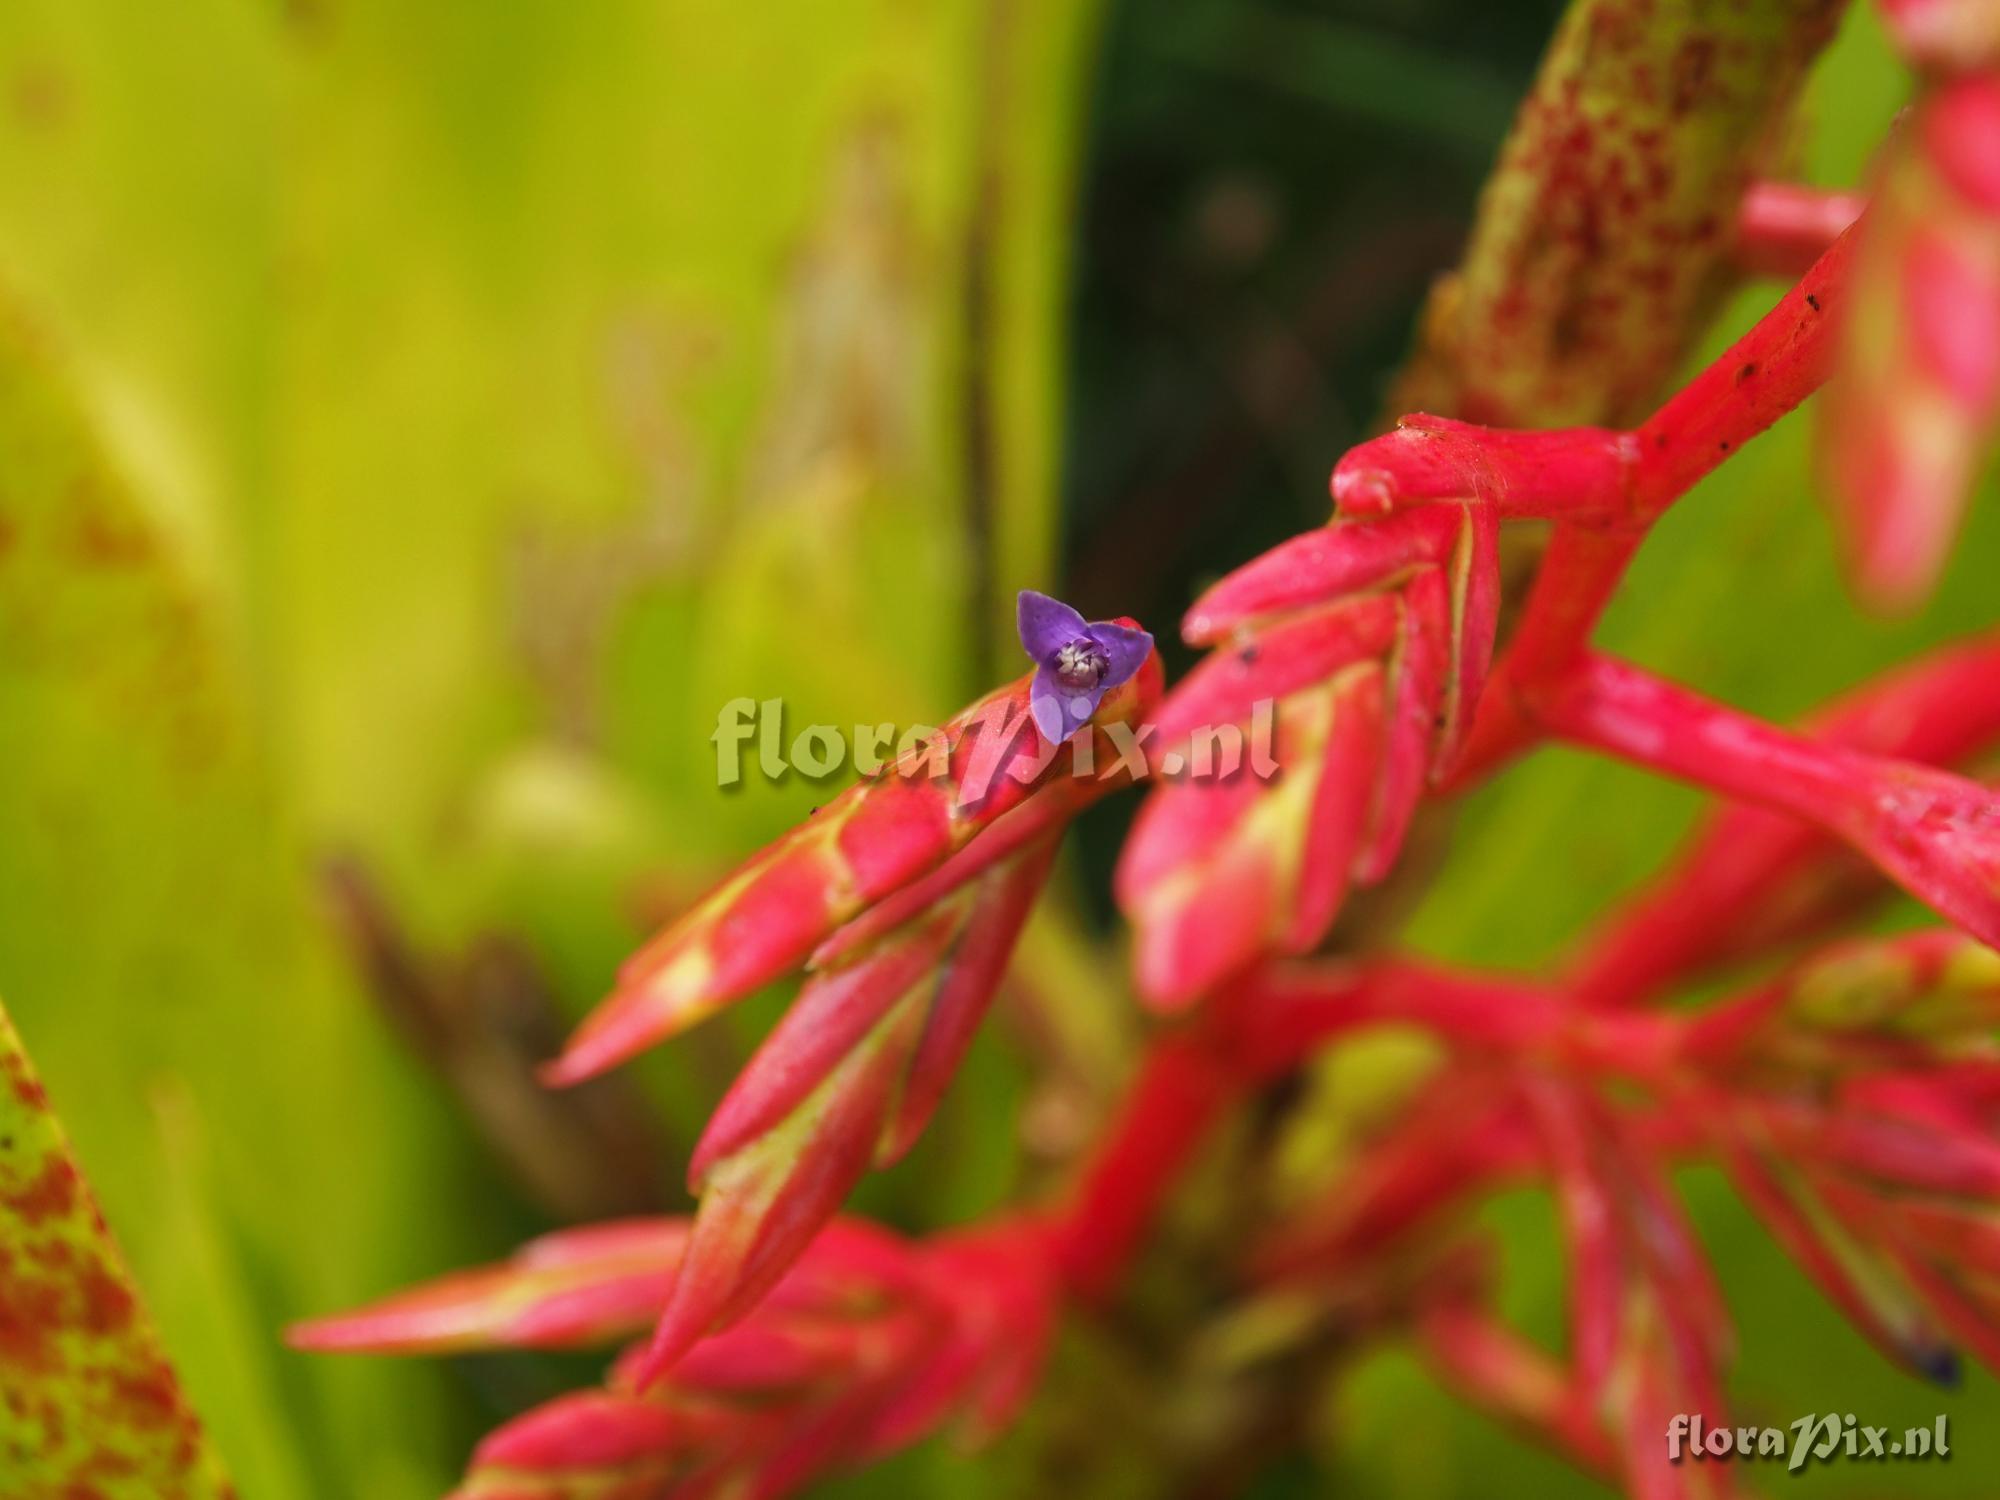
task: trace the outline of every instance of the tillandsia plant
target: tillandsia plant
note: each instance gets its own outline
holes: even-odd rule
[[[1925,1379],[1952,1380],[1962,1355],[2000,1367],[2000,799],[1976,769],[2000,740],[2000,632],[1961,641],[1865,684],[1795,728],[1763,721],[1594,647],[1592,635],[1651,530],[1696,483],[1821,389],[1823,484],[1865,601],[1910,606],[1938,577],[2000,412],[2000,7],[1982,0],[1882,1],[1890,32],[1921,79],[1919,98],[1857,191],[1825,194],[1778,179],[1797,90],[1841,11],[1827,0],[1682,7],[1576,0],[1503,154],[1463,268],[1436,293],[1401,393],[1425,406],[1332,465],[1332,520],[1233,571],[1194,602],[1181,635],[1209,655],[1169,692],[1147,633],[1023,591],[1018,625],[1030,669],[754,857],[641,950],[547,1073],[556,1086],[595,1077],[779,978],[803,975],[797,997],[718,1108],[689,1165],[696,1213],[551,1234],[505,1261],[294,1331],[307,1349],[390,1352],[622,1344],[603,1386],[530,1411],[481,1445],[460,1494],[497,1500],[786,1495],[828,1470],[867,1463],[957,1417],[974,1437],[998,1429],[1030,1394],[1052,1328],[1120,1294],[1159,1215],[1220,1123],[1356,1032],[1395,1024],[1433,1036],[1438,1056],[1318,1199],[1240,1239],[1232,1275],[1247,1305],[1309,1307],[1353,1344],[1402,1337],[1453,1390],[1640,1497],[1729,1493],[1729,1470],[1672,1461],[1665,1438],[1679,1416],[1725,1428],[1734,1336],[1725,1298],[1671,1176],[1685,1161],[1715,1162],[1807,1277],[1892,1360]],[[1151,779],[1115,878],[1140,994],[1159,1016],[1126,1097],[1065,1190],[937,1238],[906,1239],[841,1214],[858,1180],[906,1153],[930,1120],[995,993],[1066,825],[1095,800]],[[1381,947],[1341,952],[1334,925],[1352,890],[1392,879],[1414,820],[1546,741],[1616,758],[1722,801],[1671,867],[1541,976],[1463,970]],[[1473,1210],[1494,1189],[1527,1181],[1549,1189],[1567,1247],[1568,1340],[1552,1353],[1502,1318]],[[1735,274],[1797,277],[1747,333],[1660,400]],[[1273,775],[1180,776],[1201,738],[1246,727],[1271,705]],[[1929,908],[1928,926],[1879,937],[1864,922],[1891,886]]]

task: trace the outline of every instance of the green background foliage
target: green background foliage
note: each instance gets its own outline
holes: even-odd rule
[[[498,7],[360,0],[15,0],[0,10],[0,979],[191,1390],[247,1497],[413,1499],[445,1489],[476,1433],[582,1369],[533,1359],[406,1364],[302,1358],[279,1346],[282,1324],[502,1250],[547,1220],[381,1013],[330,919],[320,869],[336,854],[366,867],[422,953],[452,955],[498,933],[524,948],[571,1017],[592,1001],[644,923],[827,795],[802,777],[717,791],[708,734],[729,697],[785,698],[792,723],[924,722],[1008,670],[1012,590],[1060,582],[1087,614],[1130,612],[1165,630],[1198,582],[1324,515],[1325,470],[1367,428],[1428,277],[1448,262],[1555,8],[1438,0],[1319,3],[809,0],[526,0]],[[1807,421],[1791,420],[1702,485],[1653,539],[1606,629],[1612,645],[1742,706],[1785,717],[1919,645],[1990,623],[2000,506],[1984,506],[1938,602],[1914,621],[1868,621],[1842,594],[1808,480]],[[1603,762],[1549,752],[1471,800],[1410,934],[1424,949],[1482,963],[1539,963],[1659,859],[1696,810],[1693,797]],[[1991,1493],[2000,1456],[1979,1451],[1991,1380],[1944,1398],[1886,1371],[1704,1174],[1688,1179],[1742,1328],[1745,1421],[1842,1408],[1897,1427],[1950,1409],[1965,1442],[1951,1465],[1895,1472],[1900,1493]],[[1333,1391],[1300,1461],[1266,1475],[1260,1494],[1488,1495],[1499,1472],[1553,1494],[1594,1489],[1452,1405],[1391,1350]],[[1015,1495],[1053,1454],[1105,1495],[1157,1493],[1171,1452],[1130,1360],[1087,1333],[1070,1341],[1043,1406],[992,1460],[972,1467],[936,1443],[843,1493]],[[929,1141],[862,1204],[908,1226],[956,1222],[1034,1183],[1036,1080],[1007,1028],[983,1040]],[[1101,1106],[1133,1031],[1114,951],[1085,941],[1125,808],[1091,818],[1073,872],[1021,959],[1088,1110]],[[1802,156],[1818,181],[1854,181],[1906,88],[1862,14],[1821,71]],[[638,1069],[679,1157],[776,997]],[[1561,1272],[1541,1199],[1499,1202],[1510,1311],[1555,1338]],[[1857,1466],[1787,1483],[1818,1495],[1880,1492],[1880,1478]],[[1295,1155],[1342,1129],[1338,1098],[1295,1121]],[[1717,340],[1769,303],[1769,287],[1746,290]]]

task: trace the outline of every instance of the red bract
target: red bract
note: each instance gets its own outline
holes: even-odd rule
[[[1455,759],[1476,707],[1494,637],[1499,599],[1496,511],[1468,486],[1460,504],[1427,508],[1375,526],[1340,522],[1292,541],[1224,579],[1198,601],[1183,624],[1187,641],[1217,649],[1168,699],[1157,717],[1152,762],[1169,773],[1199,762],[1201,738],[1224,726],[1248,733],[1261,711],[1276,728],[1275,773],[1193,777],[1155,790],[1131,834],[1117,876],[1118,901],[1137,929],[1136,965],[1141,992],[1162,1008],[1185,1006],[1265,952],[1304,953],[1322,941],[1351,884],[1378,882],[1392,867],[1418,800]]]
[[[690,1165],[690,1187],[702,1197],[685,1266],[659,1327],[648,1372],[663,1369],[704,1334],[741,1316],[788,1267],[871,1164],[888,1165],[903,1155],[929,1120],[997,987],[1009,953],[1053,858],[1054,842],[1048,838],[937,901],[927,913],[816,973],[719,1107]]]
[[[556,1233],[532,1242],[501,1265],[456,1274],[355,1313],[295,1326],[289,1338],[296,1347],[317,1350],[397,1353],[440,1352],[501,1346],[554,1347],[595,1344],[651,1325],[664,1303],[688,1241],[688,1224],[680,1219],[631,1220]]]

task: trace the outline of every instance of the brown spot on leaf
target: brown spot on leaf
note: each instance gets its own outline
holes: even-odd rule
[[[29,1071],[20,1055],[9,1055],[4,1058],[4,1068],[9,1086],[19,1104],[30,1111],[39,1112],[46,1110],[47,1104],[46,1092],[38,1080]]]
[[[0,1370],[47,1371],[58,1364],[56,1341],[62,1320],[62,1298],[59,1289],[44,1279],[28,1277],[10,1277],[0,1283]]]
[[[46,132],[60,128],[73,114],[74,91],[67,77],[48,63],[27,63],[18,68],[8,82],[7,103],[13,118],[28,129]]]
[[[74,1165],[65,1158],[51,1155],[35,1179],[24,1188],[0,1193],[0,1203],[29,1226],[38,1226],[49,1218],[68,1214],[77,1202],[78,1178]]]
[[[102,567],[131,567],[148,563],[157,555],[153,537],[130,516],[117,514],[100,506],[87,506],[78,512],[72,539],[77,555],[85,563]]]
[[[100,1263],[89,1267],[79,1278],[82,1301],[80,1325],[93,1335],[101,1336],[118,1332],[132,1321],[136,1305],[132,1291]]]

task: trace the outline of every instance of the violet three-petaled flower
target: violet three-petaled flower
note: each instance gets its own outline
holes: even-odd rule
[[[1021,644],[1037,665],[1029,697],[1036,728],[1053,744],[1061,744],[1092,718],[1104,694],[1132,677],[1148,658],[1154,638],[1143,630],[1109,621],[1087,622],[1073,607],[1039,592],[1023,589],[1017,599],[1017,624]]]

